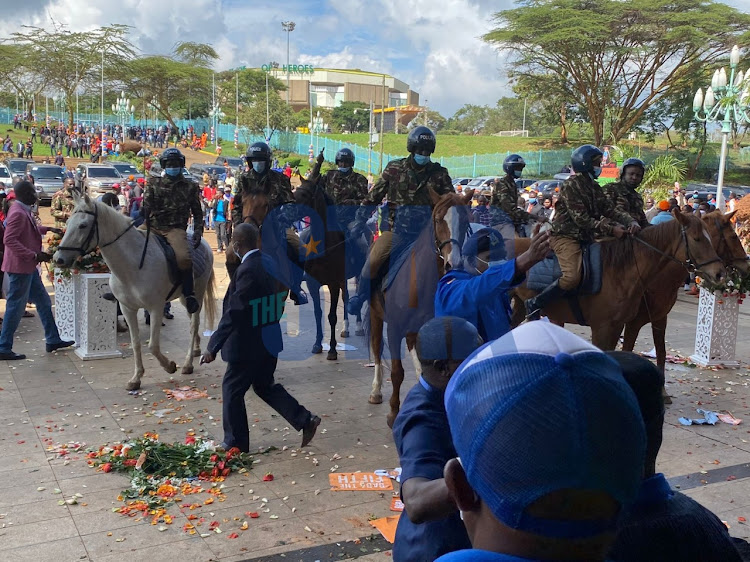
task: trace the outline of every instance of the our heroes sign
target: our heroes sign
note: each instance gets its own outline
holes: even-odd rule
[[[280,70],[285,73],[287,72],[299,74],[311,74],[315,72],[314,66],[310,65],[281,65],[270,63],[261,65],[261,70],[265,72],[270,72],[273,70]]]

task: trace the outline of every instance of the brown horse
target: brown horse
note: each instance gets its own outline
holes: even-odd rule
[[[415,352],[416,334],[424,323],[434,317],[434,301],[438,281],[452,261],[460,258],[460,248],[469,223],[469,205],[472,195],[471,191],[464,195],[450,193],[440,196],[431,190],[430,194],[433,204],[432,223],[425,227],[411,248],[406,260],[397,272],[390,272],[396,276],[385,291],[380,285],[371,295],[369,311],[370,319],[369,327],[370,347],[374,359],[375,369],[369,402],[376,405],[382,402],[382,378],[383,326],[387,323],[387,338],[391,362],[391,378],[393,389],[387,421],[391,427],[400,408],[400,388],[404,379],[404,370],[401,357],[401,345],[404,338],[418,374],[421,370]],[[449,223],[460,224],[458,239],[451,241]]]
[[[667,316],[676,302],[678,292],[686,276],[685,266],[670,261],[666,263],[657,276],[648,282],[636,317],[625,324],[623,350],[632,351],[641,328],[650,322],[655,347],[658,368],[664,373],[666,358],[666,337]],[[750,269],[745,251],[730,222],[735,212],[725,214],[715,211],[703,216],[702,221],[711,239],[712,246],[727,268],[734,268],[746,275]]]
[[[719,281],[724,276],[724,268],[712,245],[704,224],[700,219],[675,211],[675,220],[642,230],[638,237],[630,237],[624,240],[608,240],[602,242],[602,290],[594,295],[584,295],[576,297],[585,319],[592,330],[592,343],[603,350],[614,350],[625,325],[637,316],[644,290],[649,283],[656,283],[667,264],[678,263],[700,272],[705,277],[713,281]],[[542,311],[552,322],[562,326],[566,323],[578,323],[566,298],[551,303]],[[515,293],[523,302],[536,293],[522,285],[515,289]]]

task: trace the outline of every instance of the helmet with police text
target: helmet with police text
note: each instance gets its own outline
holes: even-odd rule
[[[518,170],[519,171],[524,169],[526,165],[525,160],[520,155],[516,154],[511,154],[504,159],[503,166],[503,170],[506,174],[513,175],[513,172]]]
[[[412,154],[418,151],[426,151],[431,155],[435,150],[436,142],[436,138],[433,132],[428,127],[422,126],[418,126],[410,131],[407,140],[407,151]]]
[[[620,173],[620,179],[622,179],[625,173],[627,167],[635,166],[640,168],[645,174],[645,163],[641,160],[637,158],[627,158],[624,162],[621,168]]]
[[[348,148],[342,148],[336,153],[335,158],[335,164],[340,165],[346,167],[353,167],[355,161],[355,157],[353,151]]]
[[[572,154],[571,159],[571,163],[574,173],[585,173],[594,174],[594,168],[593,161],[598,157],[603,157],[603,153],[600,149],[593,145],[588,144],[577,148]]]
[[[261,160],[266,161],[271,161],[272,153],[270,147],[264,142],[256,142],[249,146],[246,152],[246,158],[247,162],[257,161]]]
[[[181,171],[185,166],[185,157],[178,148],[166,148],[159,156],[159,162],[162,169],[177,167],[179,167]]]

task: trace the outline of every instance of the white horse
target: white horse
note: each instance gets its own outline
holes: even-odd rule
[[[144,371],[137,314],[140,308],[146,309],[151,316],[149,349],[166,371],[171,374],[176,371],[176,363],[163,355],[160,350],[160,330],[162,323],[164,304],[174,285],[169,277],[167,260],[158,242],[153,239],[149,242],[142,268],[138,269],[146,242],[146,232],[135,229],[132,220],[105,204],[92,200],[86,194],[82,197],[75,195],[75,210],[67,222],[65,234],[52,262],[59,267],[70,267],[76,258],[92,251],[98,246],[111,272],[110,288],[119,303],[128,325],[135,361],[135,373],[126,386],[129,391],[139,389]],[[213,328],[216,316],[215,285],[213,266],[213,256],[207,242],[204,238],[196,252],[204,252],[206,256],[206,268],[202,276],[196,277],[194,287],[197,300],[205,310],[209,327]],[[191,315],[191,334],[190,345],[182,367],[182,374],[193,373],[193,358],[200,355],[200,338],[199,334],[200,310]],[[169,297],[185,303],[180,287]]]

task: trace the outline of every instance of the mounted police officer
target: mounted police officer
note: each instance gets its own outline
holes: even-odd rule
[[[168,148],[161,153],[159,160],[163,172],[161,176],[150,175],[144,194],[143,207],[147,223],[154,232],[165,237],[174,251],[182,283],[182,293],[185,298],[187,311],[192,314],[199,310],[199,304],[194,294],[193,281],[192,259],[186,232],[189,220],[192,214],[193,230],[192,244],[195,249],[200,245],[203,231],[203,220],[198,185],[184,176],[185,158],[177,148]]]
[[[424,228],[429,225],[433,206],[429,191],[430,187],[439,195],[455,191],[447,170],[439,164],[430,161],[430,156],[435,150],[436,141],[434,133],[428,127],[418,126],[411,130],[407,138],[409,157],[390,161],[357,212],[355,231],[366,228],[365,223],[375,205],[379,205],[383,199],[387,199],[390,230],[383,232],[373,245],[362,271],[357,294],[349,300],[348,313],[353,314],[360,312],[363,303],[370,297],[370,288],[377,285],[385,272],[384,267],[390,257],[393,246],[403,246],[416,239]]]
[[[643,199],[636,189],[642,182],[645,172],[645,163],[641,160],[637,158],[628,158],[622,165],[618,182],[610,183],[604,186],[604,192],[618,210],[622,211],[630,215],[634,221],[638,222],[639,226],[643,229],[651,225],[645,215]]]
[[[515,180],[521,177],[526,164],[524,159],[519,154],[512,154],[505,158],[503,165],[505,176],[495,180],[492,190],[490,201],[490,214],[492,226],[502,233],[504,239],[513,238],[515,233],[525,235],[525,227],[528,222],[539,219],[518,207],[519,190],[516,185]],[[511,232],[509,228],[502,228],[508,226],[512,223],[514,232]]]
[[[572,167],[575,175],[566,180],[561,187],[559,199],[556,204],[552,225],[550,245],[557,257],[562,274],[560,278],[555,281],[536,296],[525,301],[529,319],[538,319],[542,309],[550,302],[577,288],[581,282],[582,254],[581,243],[592,243],[595,238],[612,236],[622,239],[627,233],[636,234],[642,228],[630,215],[618,209],[605,194],[596,181],[601,172],[602,151],[593,145],[583,145],[574,151],[571,158]]]
[[[270,218],[274,233],[262,229],[263,251],[272,254],[276,251],[284,251],[279,236],[285,237],[288,249],[287,256],[296,264],[298,263],[300,243],[299,238],[289,227],[298,218],[290,181],[284,174],[271,169],[272,151],[266,142],[257,142],[250,145],[246,152],[246,170],[240,175],[236,185],[237,192],[234,198],[232,213],[232,220],[235,226],[245,222],[253,223],[252,219],[243,212],[243,206],[247,206],[247,198],[255,193],[267,195],[269,204],[269,212],[276,210]],[[289,287],[291,300],[297,305],[307,304],[307,296],[301,288],[302,271],[300,267],[285,268],[288,264],[286,259],[277,259],[281,268],[279,273]]]

